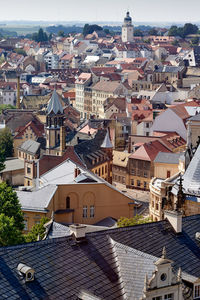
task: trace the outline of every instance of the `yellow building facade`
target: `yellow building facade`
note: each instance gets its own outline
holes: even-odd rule
[[[27,231],[31,229],[34,224],[38,223],[41,217],[45,216],[49,218],[54,214],[54,219],[56,222],[69,223],[94,224],[107,217],[111,217],[117,220],[121,217],[125,217],[129,218],[134,216],[134,201],[111,186],[104,183],[88,183],[86,184],[75,184],[59,185],[48,206],[44,210],[43,212],[36,209],[31,211],[23,207],[24,217]]]

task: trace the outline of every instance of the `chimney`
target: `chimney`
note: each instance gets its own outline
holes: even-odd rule
[[[17,109],[20,109],[20,77],[18,74],[17,79],[17,104],[16,105]]]
[[[77,242],[81,242],[81,241],[85,240],[86,230],[87,226],[85,225],[77,224],[73,224],[69,226],[71,234],[74,236]]]
[[[66,144],[65,137],[65,128],[66,127],[62,126],[60,128],[60,151],[63,152],[65,151]]]
[[[164,219],[168,219],[168,220],[174,229],[176,233],[181,233],[182,231],[182,213],[178,211],[172,210],[174,211],[164,211]]]
[[[79,168],[77,167],[75,167],[74,172],[74,178],[76,178],[81,172]]]

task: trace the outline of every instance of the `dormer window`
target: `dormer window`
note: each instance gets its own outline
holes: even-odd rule
[[[200,295],[200,285],[196,285],[194,289],[194,299],[199,299]]]
[[[164,300],[173,300],[174,298],[174,294],[170,293],[172,294],[167,294],[164,296]]]

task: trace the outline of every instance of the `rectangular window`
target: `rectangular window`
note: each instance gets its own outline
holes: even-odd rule
[[[135,180],[131,179],[131,185],[134,186],[134,181]]]
[[[90,208],[90,217],[93,218],[94,216],[94,205],[91,205]]]
[[[83,206],[83,218],[87,218],[87,206]]]
[[[140,184],[140,180],[137,180],[137,185],[139,188]]]
[[[160,209],[159,208],[159,206],[156,202],[156,210]]]
[[[30,174],[31,172],[31,168],[29,167],[27,167],[27,174]]]
[[[28,220],[26,219],[24,219],[24,230],[27,231],[28,229]]]
[[[164,296],[164,299],[167,300],[173,300],[174,298],[174,294],[168,294]]]
[[[131,169],[131,174],[134,175],[135,175],[135,169]]]
[[[169,171],[167,171],[167,178],[170,178],[171,174],[171,172]]]
[[[70,209],[70,197],[68,197],[70,196],[66,197],[66,209]]]
[[[194,297],[195,299],[200,297],[200,285],[196,286],[195,285]]]
[[[153,297],[152,300],[162,300],[162,296],[156,296],[158,297]]]
[[[144,181],[144,186],[145,190],[147,187],[147,183],[148,182]]]

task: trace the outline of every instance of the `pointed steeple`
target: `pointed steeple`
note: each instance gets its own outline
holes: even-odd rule
[[[113,148],[113,146],[110,139],[108,129],[107,132],[103,142],[101,146],[101,148],[108,148],[106,149],[110,148]]]
[[[48,103],[47,110],[47,115],[53,114],[57,115],[55,114],[63,114],[63,108],[61,103],[59,99],[59,97],[55,89],[54,90],[50,99]]]
[[[170,263],[171,265],[172,261],[171,260],[167,258],[166,253],[166,247],[163,247],[161,259],[160,257],[155,263],[156,267],[157,266],[165,264],[169,264]]]

